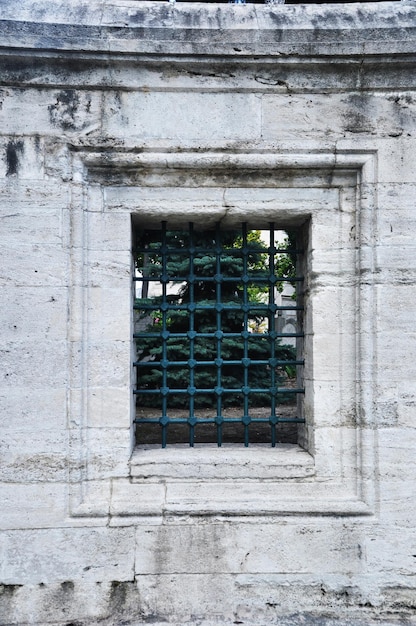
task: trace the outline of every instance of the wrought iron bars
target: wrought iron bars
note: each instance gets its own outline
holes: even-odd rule
[[[269,443],[276,445],[276,427],[283,423],[300,423],[304,421],[299,411],[300,402],[290,403],[290,398],[299,399],[304,392],[302,381],[303,358],[301,352],[303,307],[301,298],[303,279],[296,271],[301,253],[292,242],[289,248],[278,245],[274,224],[267,231],[249,230],[246,224],[232,230],[199,231],[190,223],[187,229],[175,230],[163,222],[160,229],[138,231],[134,251],[136,274],[135,325],[137,386],[134,391],[140,411],[135,419],[140,433],[151,426],[155,433],[161,431],[160,439],[163,448],[168,444],[168,433],[183,425],[187,431],[187,441],[191,447],[200,439],[195,435],[204,429],[215,428],[215,442],[222,446],[224,426],[242,426],[245,447],[253,440],[254,428],[261,424],[269,426]],[[296,327],[293,332],[279,332],[276,316],[283,314],[296,316]],[[293,285],[293,294],[286,297],[287,303],[278,303],[284,285]],[[157,440],[154,434],[147,442]]]

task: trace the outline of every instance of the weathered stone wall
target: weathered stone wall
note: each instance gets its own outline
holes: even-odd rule
[[[411,3],[389,2],[343,5],[241,6],[106,0],[57,2],[0,0],[0,31],[1,347],[0,624],[86,626],[152,623],[193,624],[320,624],[416,623],[415,462],[416,426],[415,343],[416,214],[415,149],[416,117],[415,72],[416,10]],[[164,217],[202,221],[256,219],[259,225],[271,220],[307,225],[309,294],[306,325],[305,413],[307,421],[299,446],[268,449],[134,450],[132,416],[131,220],[149,224]]]

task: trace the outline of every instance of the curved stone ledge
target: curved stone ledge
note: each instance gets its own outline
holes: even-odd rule
[[[390,2],[341,4],[291,5],[251,5],[237,6],[225,4],[189,3],[170,4],[166,2],[131,0],[125,3],[118,0],[108,3],[101,0],[51,4],[45,0],[35,3],[25,0],[18,5],[10,0],[2,0],[0,7],[3,51],[9,49],[48,51],[54,53],[66,51],[110,55],[205,55],[243,58],[250,54],[265,57],[308,56],[334,54],[339,56],[366,55],[387,55],[414,54],[416,32],[416,8],[412,3]]]

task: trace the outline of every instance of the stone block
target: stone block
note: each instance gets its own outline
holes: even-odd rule
[[[398,184],[405,183],[414,184],[414,175],[412,161],[412,156],[414,153],[414,141],[412,137],[404,136],[394,139],[387,139],[380,141],[377,147],[378,158],[377,179],[380,184],[388,183]]]
[[[103,480],[114,477],[125,477],[128,473],[128,463],[131,447],[131,428],[107,428],[103,427],[97,428],[72,428],[69,435],[70,443],[70,452],[71,466],[75,473],[79,467],[88,480]]]
[[[159,187],[144,186],[134,187],[125,185],[115,186],[110,186],[103,188],[104,208],[105,213],[112,213],[133,214],[146,225],[148,219],[153,223],[158,216],[168,212],[183,219],[184,212],[194,212],[193,216],[200,217],[209,212],[211,207],[216,207],[220,216],[224,211],[224,193],[228,193],[229,189],[224,192],[224,188],[212,187],[197,188],[181,187],[174,187],[167,185]],[[190,218],[194,219],[191,213]]]
[[[45,106],[44,94],[34,89],[9,89],[2,91],[2,102],[1,119],[3,128],[7,128],[11,135],[28,135],[36,133],[40,136],[50,129],[50,124],[47,106]],[[27,115],[28,110],[31,110],[31,115]]]
[[[416,428],[416,384],[413,378],[409,377],[398,381],[398,420],[400,425],[407,428]]]
[[[379,531],[372,533],[370,537],[363,538],[363,548],[365,555],[365,561],[368,571],[373,571],[380,558],[381,553],[383,556],[383,572],[384,576],[388,577],[392,576],[396,580],[402,576],[409,577],[414,577],[415,573],[415,559],[414,555],[416,546],[413,532],[410,528],[402,527],[380,526]]]
[[[341,427],[327,426],[319,426],[315,425],[313,436],[313,451],[315,459],[315,466],[320,476],[324,476],[326,479],[335,478],[340,475],[341,469],[346,463],[345,455],[354,454],[354,440],[355,430],[342,427],[342,432],[343,438],[346,434],[350,443],[350,447],[347,446],[345,441],[340,436]]]
[[[120,287],[116,288],[111,288],[91,287],[88,291],[87,315],[89,323],[88,326],[88,340],[93,343],[114,341],[131,342],[132,331],[129,323],[130,321],[132,303],[130,297],[130,291]]]
[[[112,487],[110,513],[113,516],[121,516],[123,517],[135,515],[145,516],[159,514],[163,511],[163,506],[165,498],[165,487],[163,483],[143,484],[133,484],[128,480],[112,480]]]
[[[32,384],[28,393],[28,386],[0,387],[0,427],[2,431],[8,431],[20,433],[20,437],[26,439],[29,427],[41,427],[42,431],[50,430],[56,432],[63,431],[67,426],[67,387],[53,388],[49,387],[41,388],[34,388]]]
[[[343,333],[314,335],[311,341],[312,347],[312,353],[308,352],[306,356],[312,355],[313,361],[313,377],[320,381],[332,382],[345,380],[348,381],[355,380],[357,375],[357,362],[356,347],[347,330]]]
[[[356,254],[354,250],[347,249],[343,247],[337,249],[335,242],[332,249],[320,249],[320,239],[312,250],[310,257],[311,266],[314,276],[313,280],[317,282],[331,285],[338,277],[338,284],[347,285],[355,284],[357,280],[355,272]]]
[[[132,270],[132,260],[130,248],[127,248],[122,251],[114,251],[108,250],[104,251],[92,250],[88,252],[88,265],[85,276],[88,285],[92,287],[113,288],[119,288],[130,289]],[[81,276],[82,268],[77,268],[79,275],[79,280],[84,280]]]
[[[415,246],[412,244],[406,247],[394,245],[377,246],[376,251],[376,262],[375,271],[379,274],[381,279],[387,280],[390,276],[394,275],[398,283],[405,283],[412,279],[416,271],[416,260],[414,252]]]
[[[41,215],[50,211],[53,216],[56,210],[61,210],[68,209],[70,204],[70,191],[68,185],[63,184],[61,180],[45,180],[38,175],[34,179],[28,180],[21,180],[16,177],[5,176],[0,179],[0,192],[2,199],[2,215],[9,216],[10,224],[14,224],[14,218],[18,224],[21,216],[26,214],[31,215],[35,219],[38,211]],[[32,228],[36,229],[36,224],[26,224],[24,228],[29,229]],[[41,237],[42,233],[38,231],[38,236]],[[26,234],[22,232],[22,237]]]
[[[131,406],[131,388],[128,386],[118,388],[117,387],[93,387],[89,388],[87,403],[88,419],[88,425],[93,428],[130,428],[132,423]],[[75,398],[75,394],[81,394],[80,390],[73,390],[72,395],[75,406],[80,401],[80,397]],[[75,413],[71,408],[71,419],[75,420]]]
[[[258,214],[259,220],[275,221],[277,229],[279,227],[278,220],[284,221],[289,215],[299,217],[309,214],[312,202],[316,211],[316,220],[323,214],[329,216],[328,212],[330,207],[338,206],[338,190],[326,188],[299,188],[293,189],[290,185],[284,186],[284,171],[278,171],[277,165],[274,172],[278,174],[279,186],[275,188],[267,186],[256,188],[233,187],[225,189],[224,198],[226,206],[230,208],[237,208]]]
[[[10,341],[0,345],[1,362],[4,375],[2,387],[25,387],[29,389],[62,388],[67,383],[67,373],[65,365],[67,361],[67,345],[66,341],[44,340],[40,342],[18,341]]]
[[[415,332],[401,332],[399,328],[394,328],[389,332],[379,332],[377,338],[377,346],[378,362],[383,364],[383,377],[391,382],[414,381],[416,374],[416,365],[413,360],[409,359],[409,344],[415,341],[416,337]],[[406,364],[404,370],[402,364]]]
[[[358,323],[358,314],[357,307],[352,304],[355,300],[355,290],[353,286],[344,283],[342,278],[338,281],[340,285],[332,284],[326,285],[325,282],[328,276],[316,277],[317,284],[312,297],[311,302],[307,302],[307,316],[308,323],[306,327],[306,334],[312,333],[320,337],[339,335],[339,341],[341,335],[346,334],[352,335],[355,331]]]
[[[3,623],[12,624],[59,624],[78,623],[87,616],[90,622],[105,618],[111,610],[113,593],[113,589],[117,589],[117,585],[106,582],[75,582],[67,580],[62,582],[46,584],[42,583],[31,585],[3,585],[2,600],[0,604],[0,619]],[[119,583],[121,589],[128,583]]]
[[[5,286],[10,285],[30,287],[44,286],[57,287],[61,287],[65,285],[67,277],[67,259],[61,247],[54,245],[43,246],[42,244],[36,244],[24,246],[18,246],[10,244],[3,246],[3,255],[2,264],[0,270],[0,285]]]
[[[20,212],[16,213],[17,207],[10,204],[3,209],[1,220],[2,220],[2,229],[0,232],[0,242],[2,246],[9,244],[14,241],[17,248],[34,244],[42,245],[62,245],[62,209],[53,209],[49,207],[43,209],[37,206],[31,206],[30,210],[26,207],[18,206]]]
[[[53,88],[41,90],[28,88],[22,89],[12,89],[3,90],[3,104],[0,114],[0,121],[10,134],[19,135],[70,135],[76,133],[86,134],[99,128],[99,123],[101,100],[100,93],[73,89],[59,89]]]
[[[398,480],[402,478],[406,481],[415,480],[416,476],[416,461],[414,453],[416,442],[416,430],[413,428],[380,428],[378,432],[379,450],[379,465],[380,477],[384,480]]]
[[[388,525],[392,524],[396,527],[405,527],[410,529],[414,527],[414,513],[413,509],[414,495],[414,477],[403,475],[398,479],[397,475],[391,479],[388,475],[384,480],[380,481],[380,493],[379,510],[380,519],[384,525]]]
[[[414,111],[416,103],[411,93],[390,94],[382,93],[351,93],[334,93],[276,94],[263,96],[263,112],[262,127],[264,135],[270,138],[290,138],[299,136],[300,128],[303,136],[328,138],[329,136],[360,137],[374,136],[383,137],[400,137],[412,128]]]
[[[42,583],[46,584],[69,581],[101,582],[114,580],[123,581],[132,580],[134,569],[134,538],[135,532],[133,528],[107,528],[66,528],[6,531],[1,534],[2,561],[0,566],[1,578],[4,584],[32,585]],[[23,551],[21,549],[23,542],[27,548]]]
[[[97,480],[92,480],[88,479],[86,469],[87,459],[82,459],[78,453],[78,457],[74,456],[71,460],[71,464],[69,470],[69,513],[70,517],[67,520],[67,525],[73,527],[90,527],[109,526],[109,521],[108,517],[110,512],[111,492],[112,485],[110,479],[101,477]],[[130,524],[123,524],[127,527]]]
[[[28,420],[24,438],[21,432],[14,433],[9,429],[3,437],[0,447],[2,455],[2,464],[0,470],[1,479],[6,483],[66,482],[67,477],[67,434],[65,430],[55,431],[48,429],[44,431],[40,425]]]
[[[67,484],[53,482],[43,483],[39,481],[23,484],[18,482],[19,476],[17,475],[16,480],[9,483],[1,483],[0,488],[0,496],[2,504],[2,513],[0,519],[0,529],[20,529],[51,528],[61,526],[67,521]]]
[[[106,386],[117,387],[122,387],[130,384],[131,376],[131,341],[121,340],[114,342],[107,340],[100,342],[89,342],[86,355],[88,362],[88,385],[92,387],[102,387]]]
[[[108,212],[104,213],[96,211],[88,211],[87,221],[87,225],[89,241],[89,246],[90,250],[108,251],[112,250],[117,251],[123,251],[130,249],[131,233],[131,220],[128,210],[121,214]],[[103,194],[100,189],[100,196]]]
[[[8,334],[11,340],[21,342],[22,346],[44,341],[59,341],[66,340],[67,334],[67,303],[68,293],[66,288],[54,286],[45,287],[13,286],[9,283],[2,287],[2,298],[0,302],[0,313],[3,328]]]
[[[175,141],[194,140],[224,141],[237,140],[243,136],[246,141],[257,141],[261,135],[261,101],[255,94],[204,93],[180,93],[170,92],[168,98],[164,92],[120,92],[115,94],[106,94],[104,106],[105,115],[103,130],[111,135],[121,136],[130,141],[147,139],[151,138],[155,140],[166,139]]]
[[[397,330],[404,334],[414,332],[415,328],[416,310],[416,302],[414,296],[414,290],[412,285],[396,285],[392,286],[387,284],[385,285],[375,285],[375,290],[377,313],[377,328],[380,333],[387,333]]]
[[[88,386],[94,388],[114,387],[118,388],[122,387],[129,386],[131,381],[131,341],[103,341],[94,343],[72,342],[71,347],[71,373],[72,383],[75,389],[86,382],[82,377],[84,373],[87,376]]]
[[[15,129],[14,134],[8,123],[4,123],[3,110],[3,105],[0,111],[0,123],[3,123],[2,128],[11,135],[0,137],[0,152],[5,158],[0,160],[0,178],[5,180],[9,183],[8,187],[13,187],[20,182],[30,182],[32,186],[35,179],[42,180],[44,177],[44,166],[43,143],[39,135],[36,137],[26,135],[23,126],[17,130],[17,125],[11,124]],[[6,90],[0,90],[0,101],[2,105],[7,104],[7,97],[4,96]],[[31,116],[26,115],[26,120]]]
[[[348,386],[343,380],[342,399],[338,381],[331,381],[317,380],[313,378],[312,381],[308,381],[306,386],[305,401],[306,404],[305,415],[309,423],[321,426],[350,426],[355,424],[357,419],[355,406],[356,398],[355,382],[351,382]],[[311,394],[313,394],[313,409],[311,403],[308,399]]]
[[[160,526],[142,526],[137,529],[136,544],[136,575],[147,574],[208,574],[278,572],[290,574],[334,573],[348,570],[356,572],[362,568],[358,557],[358,544],[361,540],[359,529],[346,529],[337,523],[292,522],[291,524],[281,523],[270,524],[259,522],[236,525],[214,521],[202,524],[196,522],[192,524],[164,524]],[[309,556],[306,561],[302,552],[293,548],[302,544],[307,539]],[[325,536],[324,546],[322,540]]]
[[[399,247],[404,253],[406,248],[408,256],[412,254],[411,250],[414,246],[414,239],[410,236],[415,222],[414,209],[415,185],[411,183],[403,183],[399,184],[380,184],[375,186],[377,193],[377,208],[376,212],[368,210],[369,215],[365,218],[376,220],[377,224],[377,238],[378,244],[382,247]],[[366,216],[367,210],[362,208],[360,213]]]

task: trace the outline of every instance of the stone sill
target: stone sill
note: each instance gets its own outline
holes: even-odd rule
[[[158,482],[165,480],[183,481],[202,480],[254,480],[305,479],[313,477],[315,473],[313,456],[295,444],[278,444],[274,449],[266,444],[253,444],[246,448],[239,444],[225,444],[220,448],[215,444],[201,444],[191,448],[186,444],[176,444],[163,449],[159,446],[138,446],[133,453],[130,464],[130,476],[134,482]]]

